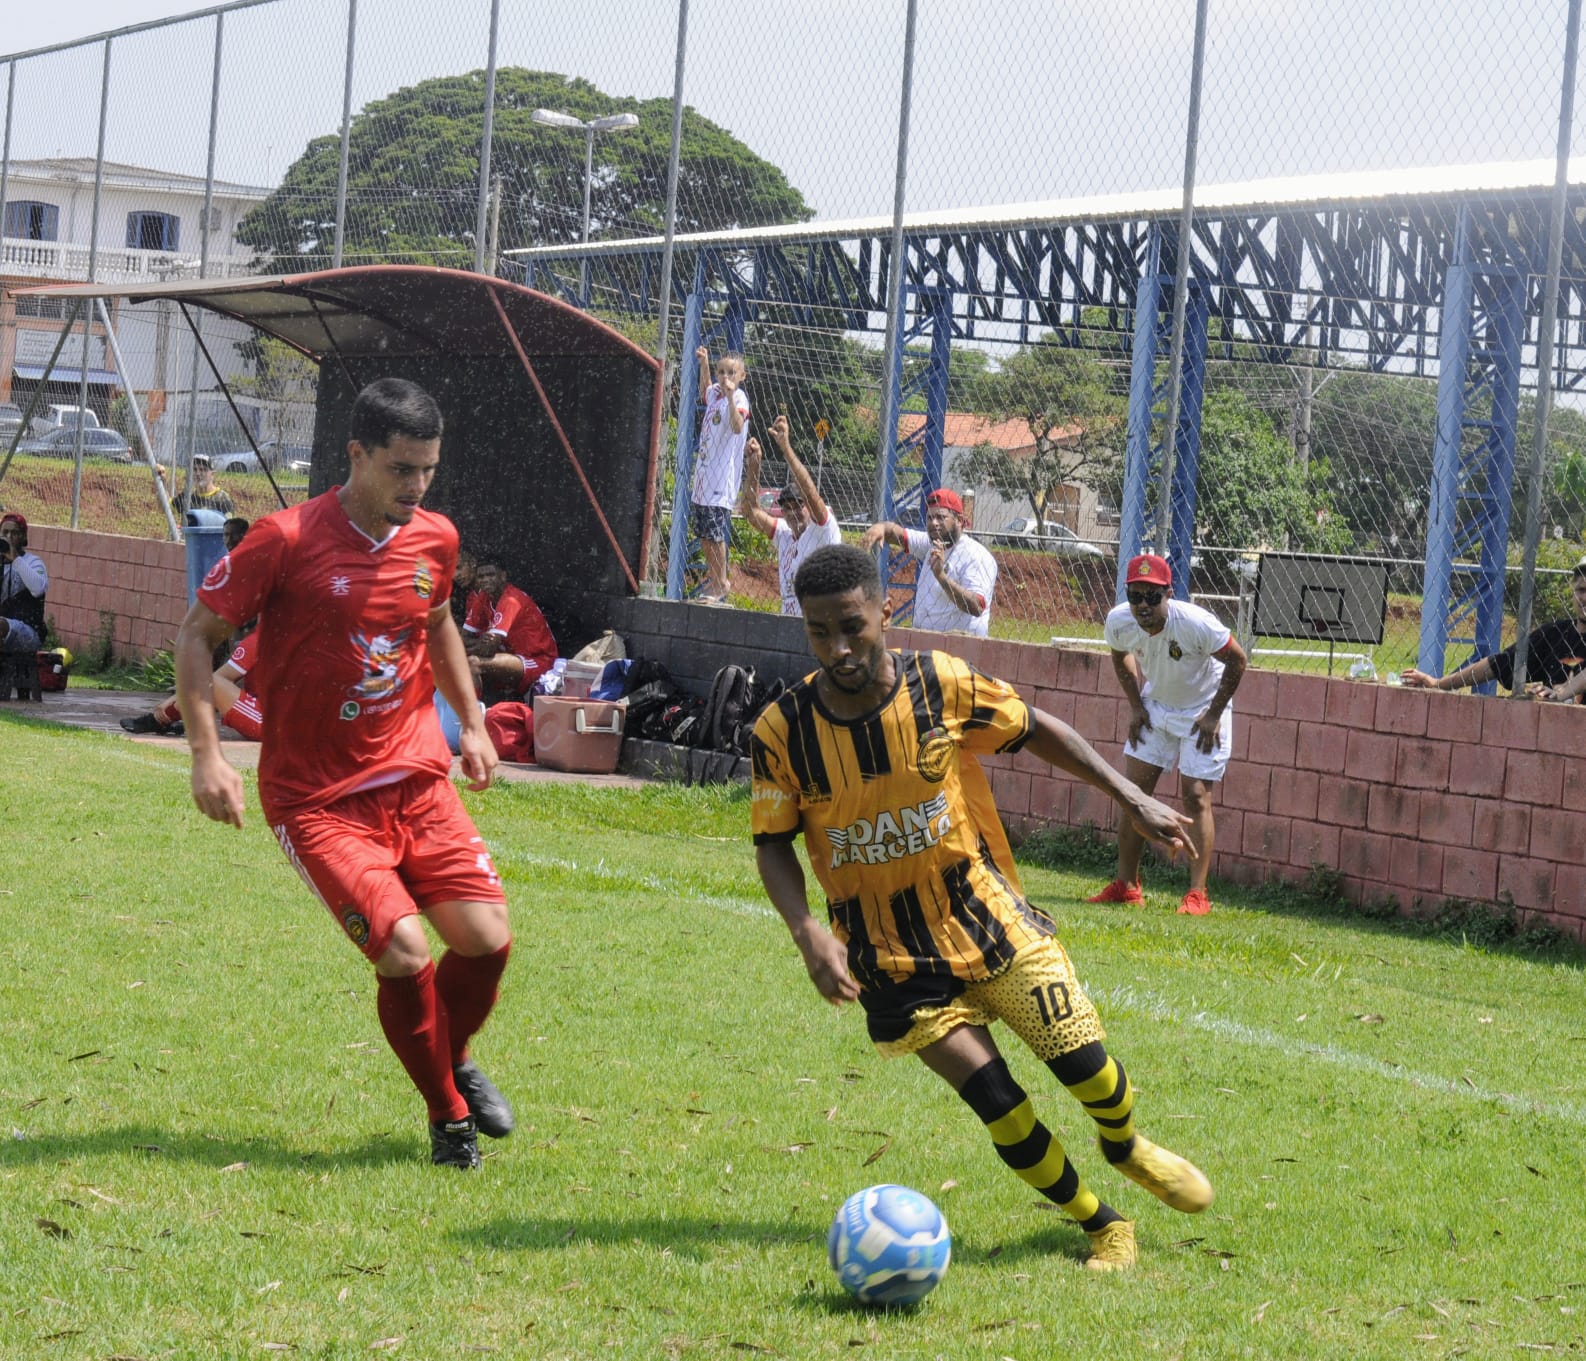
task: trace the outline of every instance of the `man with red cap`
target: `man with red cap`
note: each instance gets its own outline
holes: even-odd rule
[[[0,517],[0,625],[0,652],[32,653],[40,650],[45,630],[45,599],[48,582],[47,570],[41,558],[28,550],[28,522],[20,512],[11,511]]]
[[[998,572],[996,561],[986,548],[963,532],[970,525],[961,497],[954,491],[938,487],[926,496],[925,531],[911,530],[891,521],[874,524],[864,534],[861,546],[868,552],[884,539],[890,546],[907,550],[920,564],[911,627],[941,632],[960,631],[979,637],[988,637],[990,610]]]
[[[1191,916],[1210,913],[1207,881],[1214,840],[1212,787],[1224,774],[1232,743],[1232,713],[1228,706],[1247,666],[1247,656],[1228,628],[1208,610],[1172,596],[1172,571],[1167,561],[1153,553],[1132,557],[1126,570],[1126,600],[1112,608],[1104,624],[1114,670],[1131,709],[1125,753],[1125,774],[1150,795],[1163,772],[1179,769],[1181,793],[1199,855],[1190,861],[1190,884],[1178,910]],[[1126,818],[1120,828],[1118,876],[1089,902],[1144,903],[1138,873],[1145,840]]]

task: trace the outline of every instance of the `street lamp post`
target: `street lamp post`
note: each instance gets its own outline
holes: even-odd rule
[[[591,200],[593,146],[596,133],[628,130],[638,126],[639,120],[636,114],[626,113],[606,116],[586,121],[566,113],[544,109],[535,109],[530,118],[538,124],[581,131],[585,134],[586,150],[584,173],[581,242],[588,243]]]

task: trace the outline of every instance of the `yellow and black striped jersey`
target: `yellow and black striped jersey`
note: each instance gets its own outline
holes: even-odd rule
[[[819,701],[815,674],[794,685],[760,715],[752,740],[753,793],[752,826],[755,844],[791,841],[802,831],[809,860],[827,896],[834,933],[848,943],[850,969],[866,992],[920,991],[927,981],[976,981],[998,973],[1021,947],[1054,932],[1050,918],[1026,902],[988,783],[975,754],[1017,751],[1032,733],[1032,715],[1013,689],[948,653],[893,652],[898,678],[892,694],[870,714],[850,722],[834,718]]]

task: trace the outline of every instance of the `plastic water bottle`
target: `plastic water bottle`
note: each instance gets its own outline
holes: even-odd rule
[[[1349,666],[1347,674],[1351,680],[1375,680],[1376,674],[1373,663],[1367,657],[1359,657]]]

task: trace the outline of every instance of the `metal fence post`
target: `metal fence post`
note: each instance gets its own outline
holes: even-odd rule
[[[1550,414],[1555,381],[1554,356],[1564,226],[1566,217],[1574,92],[1577,72],[1581,0],[1569,0],[1553,193],[1549,224],[1547,273],[1538,328],[1534,442],[1528,467],[1527,498],[1512,696],[1516,700],[1525,698],[1529,641],[1535,592],[1535,572],[1541,525],[1541,501]]]
[[[487,229],[491,188],[491,160],[500,4],[500,0],[492,0],[491,5],[478,188],[475,237],[475,272],[485,272],[489,253]]]
[[[14,59],[7,63],[8,73],[5,123],[3,144],[0,148],[0,255],[3,255],[3,244],[7,214],[6,209],[11,141],[16,63]]]
[[[676,209],[680,167],[680,150],[687,40],[688,0],[678,0],[678,24],[674,69],[674,91],[662,254],[658,298],[658,328],[655,353],[662,366],[658,377],[664,401],[669,385],[668,333],[675,248]],[[645,580],[655,581],[660,553],[659,534],[653,531],[650,536],[650,554],[645,570]],[[664,476],[663,460],[657,458],[655,478],[651,499],[659,518],[661,482]],[[682,371],[686,372],[692,359],[686,344],[679,357]],[[685,409],[680,399],[677,446],[681,446]],[[692,421],[691,403],[686,413]]]
[[[342,266],[345,230],[347,183],[350,140],[350,126],[356,28],[357,0],[348,0],[348,21],[345,57],[343,102],[335,214],[335,223],[332,266],[337,269]]]
[[[88,283],[96,283],[98,237],[102,196],[112,41],[106,37],[103,49],[102,82],[88,261]],[[91,308],[84,311],[82,353],[79,390],[79,409],[74,454],[74,473],[69,527],[75,530],[79,523],[84,447],[84,422],[81,415],[87,408],[88,373],[93,312]],[[50,370],[46,370],[42,382],[49,382]]]
[[[210,220],[213,204],[214,171],[216,154],[224,14],[216,14],[216,29],[213,61],[203,217],[201,222],[199,278],[207,278],[210,243]],[[200,376],[200,358],[196,333],[191,358],[185,458],[180,461],[186,485],[191,486],[192,464],[196,452],[198,419],[197,392]],[[135,397],[129,392],[129,399],[136,405]]]
[[[1155,527],[1155,553],[1165,555],[1170,545],[1174,508],[1173,495],[1178,421],[1181,398],[1181,366],[1183,357],[1189,269],[1193,252],[1192,231],[1195,177],[1208,0],[1197,0],[1183,178],[1183,198],[1179,226],[1169,361],[1167,405],[1158,498],[1159,512]]]
[[[211,237],[218,124],[218,111],[221,81],[224,11],[215,15],[215,31],[205,184],[205,193],[200,235],[200,278],[207,277]]]
[[[907,180],[907,162],[917,10],[917,0],[908,0],[906,22],[895,180],[893,224],[889,264],[887,322],[882,375],[891,375],[899,371],[903,341],[904,272],[903,221]],[[886,517],[897,438],[897,384],[884,376],[877,470],[873,502],[876,521]]]

